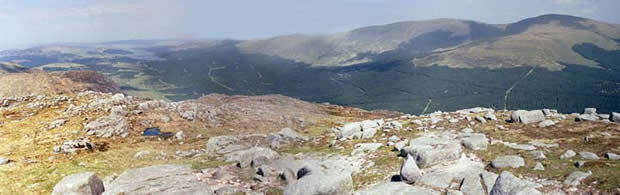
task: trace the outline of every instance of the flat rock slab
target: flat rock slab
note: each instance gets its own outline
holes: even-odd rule
[[[581,181],[592,175],[592,172],[590,171],[586,172],[576,171],[574,172],[573,172],[565,179],[563,183],[566,185],[569,185],[574,186],[580,184]]]
[[[127,195],[150,194],[171,194],[175,195],[192,194],[204,194],[206,195],[213,194],[209,186],[205,183],[199,181],[189,165],[157,165],[148,167],[127,170],[121,174],[118,178],[111,182],[106,188],[104,195],[111,195],[122,194]]]
[[[491,163],[492,167],[497,168],[505,168],[509,167],[513,168],[517,168],[521,167],[525,165],[524,159],[522,157],[515,155],[508,155],[506,156],[501,156],[494,159]]]
[[[599,160],[599,158],[595,153],[589,152],[579,152],[579,156],[583,159],[588,160]]]
[[[353,193],[355,195],[410,195],[414,194],[417,195],[438,195],[442,193],[431,189],[418,186],[414,186],[401,182],[389,182],[387,183],[380,184],[370,187],[369,189],[360,191]]]
[[[503,171],[499,176],[490,192],[491,195],[499,195],[520,194],[537,195],[541,195],[542,193],[536,190],[530,183],[520,179],[516,177],[508,171]]]
[[[79,173],[71,175],[65,177],[59,182],[55,186],[53,190],[52,195],[64,195],[68,194],[75,195],[101,195],[104,191],[104,185],[102,181],[96,176],[94,172],[82,172],[84,173]]]

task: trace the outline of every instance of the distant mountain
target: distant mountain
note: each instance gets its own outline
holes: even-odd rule
[[[616,50],[619,46],[616,40],[620,39],[620,25],[605,23],[578,17],[562,15],[543,15],[509,24],[495,25],[466,20],[444,19],[405,22],[361,28],[338,34],[314,36],[304,35],[291,35],[262,40],[241,41],[238,46],[244,52],[276,56],[316,66],[343,66],[373,62],[387,58],[403,60],[410,60],[417,66],[443,65],[451,67],[487,67],[491,68],[533,65],[559,71],[564,67],[561,63],[577,64],[595,67],[600,65],[596,62],[582,57],[571,49],[575,44],[590,43],[607,50]]]
[[[88,44],[53,44],[22,50],[0,51],[0,61],[46,71],[92,70],[104,73],[120,86],[120,90],[131,95],[173,100],[193,99],[211,93],[242,95],[280,94],[314,102],[326,102],[372,109],[386,109],[411,113],[423,113],[438,110],[447,111],[479,106],[501,109],[535,109],[547,107],[556,108],[563,112],[581,112],[584,107],[598,107],[603,112],[620,110],[620,26],[572,16],[558,15],[544,15],[509,24],[486,24],[469,20],[442,19],[403,22],[361,28],[341,33],[321,35],[288,35],[259,40],[130,40]]]

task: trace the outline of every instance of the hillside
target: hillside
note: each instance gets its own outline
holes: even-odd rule
[[[32,95],[3,98],[0,110],[0,141],[8,147],[0,147],[0,194],[61,194],[87,190],[95,194],[147,194],[151,193],[178,194],[292,194],[393,194],[397,192],[409,194],[442,194],[446,193],[491,194],[506,192],[533,194],[578,194],[582,193],[611,194],[620,192],[619,162],[620,125],[608,119],[619,120],[620,115],[600,114],[594,109],[586,109],[583,114],[562,114],[550,109],[530,111],[506,111],[481,108],[417,115],[388,112],[371,112],[355,108],[306,102],[283,96],[230,96],[213,94],[198,99],[178,102],[156,101],[119,94],[91,92],[63,95]]]
[[[562,15],[543,15],[509,24],[493,25],[472,21],[445,19],[405,22],[361,28],[339,34],[318,36],[296,35],[284,36],[263,40],[242,41],[238,46],[242,52],[276,56],[316,66],[344,66],[372,62],[378,60],[377,56],[388,54],[404,49],[397,58],[410,58],[414,64],[423,66],[442,65],[453,67],[476,67],[501,68],[533,65],[560,71],[563,67],[560,63],[598,66],[599,64],[583,57],[571,50],[572,46],[582,43],[590,43],[607,50],[614,50],[618,48],[616,40],[620,39],[620,26],[577,17]]]

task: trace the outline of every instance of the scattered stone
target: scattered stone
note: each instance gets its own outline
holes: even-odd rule
[[[565,179],[563,183],[566,185],[568,185],[575,186],[580,184],[582,180],[583,180],[592,175],[592,172],[590,171],[584,172],[578,171],[574,171],[576,172],[573,172]]]
[[[180,131],[175,134],[175,138],[178,140],[183,140],[185,136],[184,137],[184,132],[182,131]]]
[[[235,151],[224,155],[224,160],[227,162],[237,162],[239,167],[244,168],[252,166],[253,167],[257,167],[263,164],[266,164],[271,161],[280,157],[280,156],[277,152],[272,150],[268,148],[260,147],[253,147],[248,149],[244,150]]]
[[[134,156],[134,158],[139,159],[144,157],[145,156],[150,154],[152,152],[148,151],[141,151],[137,152]]]
[[[531,151],[530,154],[535,160],[545,160],[546,158],[546,156],[545,156],[543,151]]]
[[[597,109],[595,108],[585,108],[584,111],[583,115],[584,114],[589,115],[593,115],[597,114],[596,111],[597,113]]]
[[[211,137],[207,142],[206,147],[207,155],[212,156],[216,156],[236,151],[248,148],[247,146],[242,145],[238,144],[242,141],[240,139],[234,136],[217,136],[215,137]]]
[[[166,123],[170,122],[171,120],[172,119],[168,116],[162,116],[160,119],[161,122]]]
[[[410,120],[410,124],[415,124],[417,126],[424,126],[421,120],[412,120],[411,122]]]
[[[389,182],[387,183],[380,184],[370,187],[369,189],[360,191],[353,193],[355,195],[407,195],[411,194],[418,195],[440,195],[441,193],[432,189],[416,186],[409,185],[405,183],[401,182]]]
[[[185,119],[189,121],[193,121],[194,120],[196,116],[196,112],[194,111],[185,111],[181,113],[181,117],[184,119]]]
[[[493,187],[495,183],[495,182],[499,175],[495,173],[486,171],[483,171],[480,175],[483,181],[483,183],[488,191],[490,191]]]
[[[411,155],[408,155],[406,159],[404,160],[400,170],[400,175],[402,180],[407,183],[411,184],[416,182],[422,175],[416,163],[416,162]]]
[[[541,195],[542,193],[538,191],[527,183],[516,177],[508,171],[503,171],[499,176],[496,181],[489,194],[492,195],[512,195],[512,194],[516,195],[520,194],[535,195]]]
[[[620,113],[612,112],[611,116],[610,117],[610,121],[617,122],[615,123],[620,123]]]
[[[521,167],[525,165],[524,159],[522,157],[515,155],[508,155],[504,156],[501,156],[494,159],[491,163],[492,167],[497,168],[507,168],[505,167],[517,168]]]
[[[467,148],[473,150],[484,150],[486,149],[488,144],[488,140],[485,134],[475,133],[477,134],[472,134],[466,135],[465,134],[463,138],[461,138],[461,143]]]
[[[461,183],[459,190],[465,194],[469,195],[480,194],[485,194],[485,192],[480,180],[481,178],[476,175],[470,175],[465,177]]]
[[[460,121],[457,119],[451,119],[450,118],[449,123],[456,123]]]
[[[394,135],[390,136],[388,139],[388,141],[396,143],[395,142],[401,141],[400,140],[400,138],[398,136]]]
[[[580,168],[584,166],[586,162],[584,161],[576,161],[574,165],[578,168]]]
[[[473,129],[469,128],[465,128],[461,130],[463,133],[473,133],[474,132]]]
[[[116,135],[116,136],[127,137],[129,133],[129,124],[126,117],[118,115],[108,115],[110,116],[105,116],[98,119],[89,123],[84,127],[84,131],[87,132],[87,135],[94,135],[98,137],[110,137]]]
[[[90,142],[88,138],[83,138],[79,139],[65,141],[62,145],[55,146],[53,149],[54,152],[59,153],[74,153],[83,150],[93,150],[95,147],[95,145],[91,143]]]
[[[480,116],[476,116],[475,119],[475,120],[479,121],[479,122],[484,124],[485,123],[487,122],[484,118]]]
[[[532,146],[534,145],[524,144],[519,144],[507,142],[503,142],[504,146],[514,149],[519,150],[525,150],[529,151],[532,150],[536,150],[536,147]]]
[[[540,128],[548,127],[551,126],[556,125],[554,124],[556,123],[551,120],[545,120],[541,122],[537,125]]]
[[[614,153],[608,152],[606,154],[605,152],[605,157],[609,159],[610,160],[620,160],[620,155]]]
[[[347,123],[342,127],[338,128],[338,138],[349,139],[354,139],[371,138],[375,135],[377,130],[384,124],[383,120],[364,120],[366,121],[359,122]]]
[[[540,171],[544,171],[545,169],[542,163],[540,162],[536,162],[536,164],[534,168],[533,169],[533,170]]]
[[[583,159],[588,160],[599,160],[599,158],[596,154],[591,152],[587,152],[583,151],[584,152],[579,152],[579,156]]]
[[[67,120],[59,119],[60,120],[56,120],[51,123],[48,127],[48,129],[51,129],[49,130],[57,128],[65,124]]]
[[[82,195],[101,195],[104,191],[104,186],[102,181],[96,176],[94,172],[82,172],[84,173],[79,173],[71,175],[65,177],[59,182],[54,186],[53,190],[52,195],[63,195],[67,194]]]
[[[595,121],[599,120],[599,117],[593,114],[582,114],[578,116],[575,120],[576,121]]]
[[[368,152],[373,152],[377,150],[379,148],[383,146],[383,144],[379,143],[358,143],[360,144],[356,144],[355,147],[356,149],[352,151],[352,155],[362,154]]]
[[[497,118],[493,112],[487,112],[484,117],[485,119],[490,120],[495,120],[493,121],[497,120]]]
[[[567,150],[565,153],[560,156],[560,159],[568,159],[574,157],[576,154],[577,153],[572,150]]]
[[[127,170],[119,176],[107,186],[104,195],[129,194],[204,194],[206,195],[213,194],[211,188],[206,183],[200,182],[189,165],[157,165],[148,167]]]
[[[551,148],[559,147],[559,144],[557,143],[553,143],[549,144],[542,142],[544,141],[538,140],[533,140],[528,143],[536,147]]]
[[[9,163],[9,159],[6,157],[0,156],[0,165],[8,164]]]

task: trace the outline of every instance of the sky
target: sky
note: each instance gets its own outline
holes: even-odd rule
[[[451,18],[466,19],[495,24],[515,22],[522,19],[550,13],[574,15],[612,23],[620,23],[620,0],[0,0],[0,49],[22,48],[43,44],[65,42],[97,42],[115,40],[168,38],[198,39],[215,38],[250,39],[261,38],[294,33],[315,34],[341,32],[365,26],[390,23],[399,21],[441,18]]]

